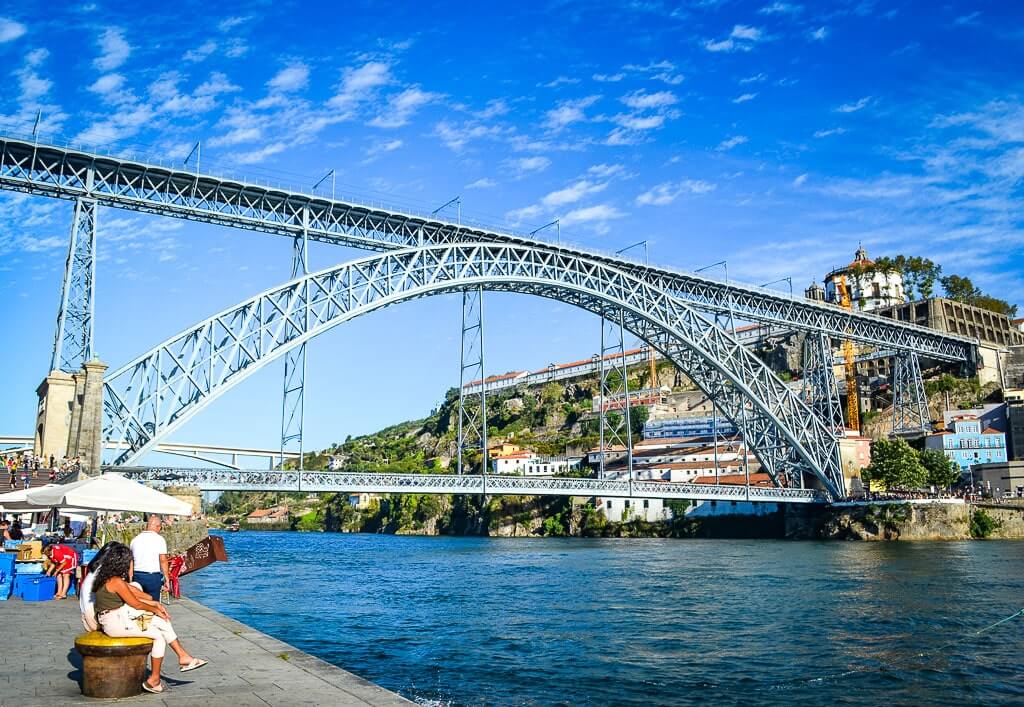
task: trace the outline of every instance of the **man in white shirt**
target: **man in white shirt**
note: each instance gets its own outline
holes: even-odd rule
[[[153,600],[159,602],[161,589],[167,588],[169,575],[166,540],[160,535],[162,520],[159,515],[150,514],[147,524],[147,528],[132,540],[130,544],[134,563],[133,578]]]

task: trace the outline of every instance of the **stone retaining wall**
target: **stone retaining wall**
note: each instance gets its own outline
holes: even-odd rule
[[[793,539],[896,540],[971,540],[971,520],[976,510],[982,510],[996,521],[997,526],[989,537],[993,539],[1024,539],[1024,507],[1017,506],[934,503],[926,504],[894,503],[857,506],[816,508],[812,507],[789,507],[786,511],[786,537]]]
[[[165,523],[161,532],[167,543],[169,553],[173,555],[184,551],[207,536],[208,529],[205,521],[177,521],[169,525]],[[121,524],[121,530],[112,524],[100,527],[98,535],[106,541],[117,541],[127,544],[137,535],[145,529],[145,524],[139,523]]]

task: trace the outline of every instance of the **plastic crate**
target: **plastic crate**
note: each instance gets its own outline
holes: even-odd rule
[[[40,575],[44,571],[42,562],[19,562],[15,568],[15,575]]]
[[[83,565],[87,564],[93,560],[99,551],[95,549],[87,549],[82,551],[82,563]]]
[[[6,601],[10,597],[12,588],[12,582],[8,581],[6,582],[0,582],[0,601]]]
[[[19,540],[6,540],[3,544],[4,550],[16,550],[19,548],[23,541]]]
[[[5,571],[9,574],[13,574],[15,562],[17,555],[14,553],[0,553],[0,571]]]
[[[44,576],[26,576],[20,575],[15,578],[14,591],[15,595],[26,601],[47,601],[52,600],[56,592],[56,578]]]

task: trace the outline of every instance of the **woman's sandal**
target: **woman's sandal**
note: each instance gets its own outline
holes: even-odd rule
[[[200,659],[194,658],[191,662],[186,665],[180,666],[180,672],[186,672],[197,669],[206,665],[208,661]]]
[[[144,691],[155,694],[160,694],[166,690],[162,681],[155,687],[151,686],[148,682],[143,682],[142,687]]]

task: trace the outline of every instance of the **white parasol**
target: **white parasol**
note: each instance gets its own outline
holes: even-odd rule
[[[28,492],[26,502],[34,511],[43,507],[57,507],[101,511],[122,511],[186,516],[193,514],[192,506],[169,495],[126,478],[117,473],[105,473],[99,476],[87,478],[70,484],[53,486]]]

